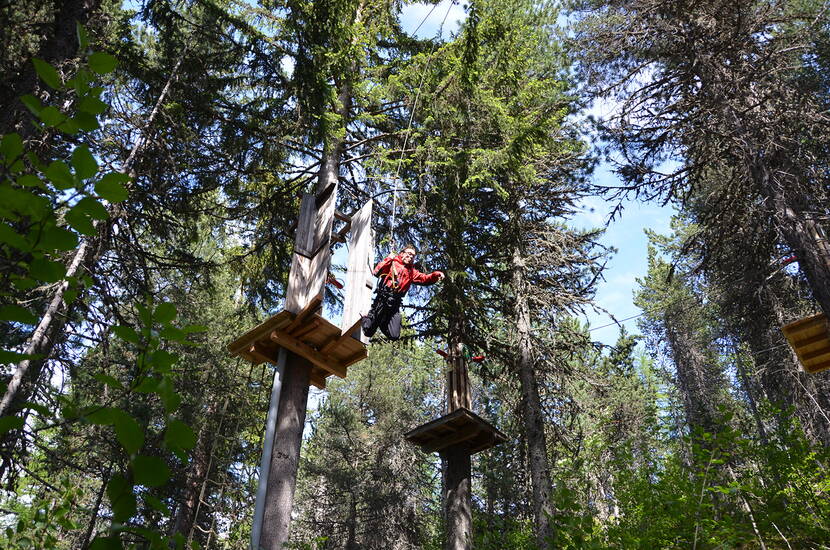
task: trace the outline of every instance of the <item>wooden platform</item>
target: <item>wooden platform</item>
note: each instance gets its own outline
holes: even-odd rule
[[[311,384],[321,389],[325,387],[327,376],[334,375],[345,378],[347,367],[366,358],[367,354],[366,346],[351,336],[355,329],[345,332],[319,315],[316,311],[321,303],[316,297],[310,305],[297,315],[285,310],[273,316],[244,334],[227,346],[232,355],[238,355],[256,364],[267,362],[276,363],[280,346],[304,357],[314,365],[311,374]]]
[[[811,373],[816,373],[830,368],[830,327],[824,314],[820,313],[791,323],[783,327],[782,331],[806,372]]]
[[[496,428],[474,413],[465,408],[459,408],[454,411],[433,421],[418,427],[406,433],[405,438],[409,441],[419,446],[426,452],[438,452],[456,446],[464,447],[472,454],[488,449],[506,440],[506,436]]]

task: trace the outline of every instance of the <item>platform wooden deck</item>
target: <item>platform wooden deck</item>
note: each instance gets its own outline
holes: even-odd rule
[[[506,440],[506,436],[492,425],[471,411],[465,408],[459,408],[454,411],[433,421],[418,427],[406,433],[405,438],[412,443],[417,445],[427,452],[439,452],[445,449],[458,446],[464,447],[472,454],[488,449]]]
[[[238,355],[256,364],[264,362],[277,362],[279,348],[282,347],[307,359],[313,364],[310,378],[311,384],[321,389],[325,387],[327,377],[333,375],[345,378],[347,367],[366,358],[367,354],[366,346],[351,336],[353,328],[345,332],[319,315],[316,311],[319,306],[319,299],[315,299],[311,304],[297,315],[285,310],[273,316],[244,334],[227,346],[232,355]]]
[[[830,326],[824,314],[820,313],[791,323],[783,327],[782,331],[806,372],[811,373],[816,373],[830,368]]]

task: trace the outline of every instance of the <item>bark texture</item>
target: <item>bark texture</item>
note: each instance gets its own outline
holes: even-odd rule
[[[288,541],[296,480],[309,390],[309,377],[312,365],[308,360],[288,351],[286,360],[285,375],[278,410],[278,416],[269,474],[261,537],[259,547],[264,550],[282,550],[284,544]]]
[[[442,452],[445,465],[444,479],[445,489],[444,507],[446,527],[446,540],[444,550],[470,550],[472,546],[471,486],[471,458],[469,452],[462,448],[454,448]]]
[[[530,331],[530,312],[526,292],[525,267],[520,251],[516,250],[513,257],[512,278],[515,293],[514,318],[518,341],[517,371],[519,375],[522,400],[523,416],[531,481],[535,534],[538,548],[548,548],[553,536],[551,518],[554,511],[551,500],[551,490],[552,486],[544,425],[544,419],[536,374],[534,368],[534,354]]]

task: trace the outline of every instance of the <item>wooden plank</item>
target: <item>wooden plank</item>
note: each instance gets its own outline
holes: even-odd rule
[[[315,230],[316,212],[315,195],[306,193],[302,196],[299,215],[297,225],[297,232],[295,238],[295,244],[294,251],[299,254],[307,258],[311,258],[315,251]]]
[[[477,437],[481,431],[481,427],[470,426],[470,428],[466,433],[463,431],[459,431],[430,442],[423,446],[424,450],[427,452],[434,452],[443,449],[452,445],[456,445]]]
[[[304,308],[299,312],[291,323],[283,330],[289,334],[293,333],[298,327],[306,322],[307,318],[313,314],[318,309],[322,302],[322,294],[318,294],[312,298]]]
[[[264,321],[252,329],[246,332],[226,347],[232,354],[236,355],[243,351],[253,342],[261,338],[267,338],[271,331],[275,329],[280,329],[289,324],[294,316],[289,312],[284,310]]]
[[[337,219],[347,223],[347,224],[351,222],[352,218],[352,216],[347,215],[338,210],[335,209],[335,210],[334,214]]]
[[[804,370],[811,374],[825,370],[830,369],[830,360],[808,365],[802,363]]]
[[[316,202],[317,206],[316,213],[314,244],[315,254],[324,248],[328,249],[335,216],[337,193],[337,183],[332,183],[321,193],[317,195]]]
[[[808,329],[812,326],[826,326],[826,319],[823,313],[820,313],[815,315],[804,318],[785,325],[782,329],[785,333],[793,333]]]
[[[373,238],[371,228],[373,201],[369,200],[365,205],[358,210],[352,218],[347,269],[346,291],[344,299],[344,306],[341,326],[342,334],[348,334],[365,344],[368,340],[357,327],[363,313],[369,310],[371,298],[371,288],[367,288],[364,282],[369,280],[372,273],[370,264],[373,259]]]
[[[346,373],[346,367],[338,362],[333,358],[323,354],[313,348],[282,331],[273,331],[270,336],[273,341],[289,350],[302,356],[325,371],[345,379]]]
[[[341,359],[341,364],[347,367],[357,362],[364,360],[368,355],[367,349],[364,349],[359,352],[342,360]]]
[[[823,332],[814,335],[807,338],[796,340],[790,340],[790,343],[793,349],[803,349],[804,347],[812,345],[823,341],[828,340],[827,334]]]
[[[320,325],[320,320],[314,320],[292,332],[291,335],[298,340],[302,341],[304,336],[309,335],[307,334],[312,333],[318,329]]]
[[[326,385],[326,381],[325,377],[323,373],[316,369],[312,369],[310,373],[310,383],[319,389],[325,389]]]
[[[261,344],[254,343],[249,347],[247,351],[249,355],[257,359],[260,363],[265,362],[270,363],[275,365],[277,362],[277,358],[275,353],[273,354],[268,350],[264,348]]]
[[[803,361],[810,361],[818,358],[822,356],[830,354],[830,342],[827,342],[824,346],[818,349],[808,352],[800,354],[800,359]]]

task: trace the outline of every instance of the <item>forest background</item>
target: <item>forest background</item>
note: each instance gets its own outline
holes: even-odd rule
[[[0,410],[0,545],[5,548],[247,548],[272,368],[230,358],[225,345],[282,306],[300,194],[312,188],[324,165],[334,162],[340,175],[339,210],[349,213],[374,196],[377,258],[407,240],[419,245],[421,264],[448,273],[442,285],[414,293],[405,309],[408,329],[400,343],[372,343],[368,358],[328,384],[308,418],[292,525],[292,548],[441,548],[442,463],[405,442],[401,434],[443,412],[445,363],[434,350],[456,340],[488,357],[473,368],[474,410],[503,430],[509,441],[474,457],[474,548],[828,548],[830,518],[830,377],[802,372],[779,327],[814,312],[830,313],[830,249],[826,241],[830,139],[830,6],[821,0],[684,2],[575,0],[563,6],[523,0],[489,0],[421,6],[436,30],[428,35],[401,25],[402,3],[385,0],[186,1],[25,0],[0,4],[0,177],[0,315],[3,365]],[[646,270],[635,287],[637,334],[623,329],[612,342],[589,331],[584,316],[626,315],[596,295],[615,257],[602,223],[585,228],[578,213],[602,200],[616,220],[618,202],[674,209],[670,227],[647,233]],[[336,317],[342,296],[330,285],[325,310]],[[619,178],[616,188],[595,175],[607,169]]]

